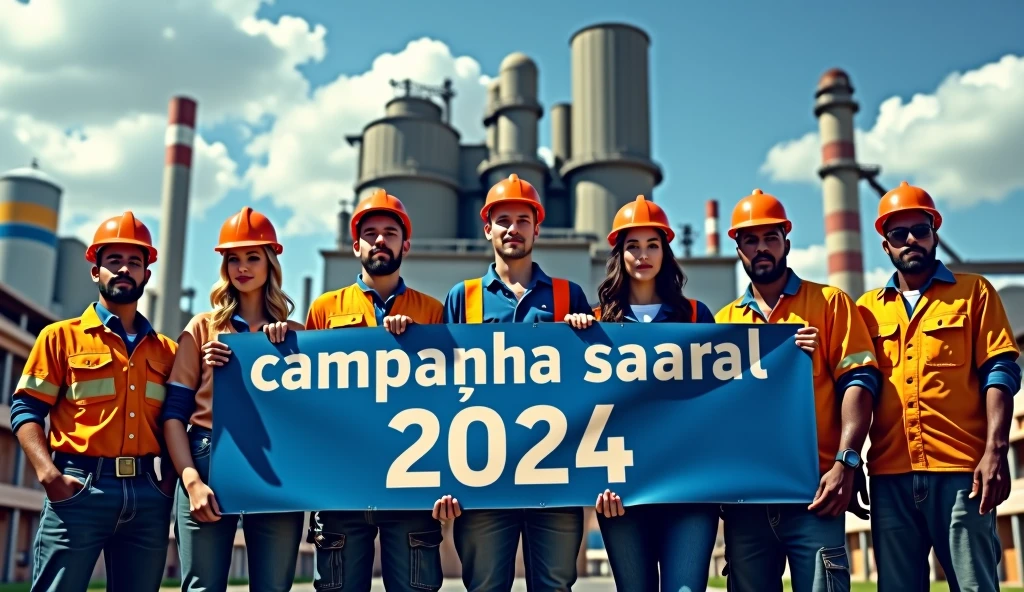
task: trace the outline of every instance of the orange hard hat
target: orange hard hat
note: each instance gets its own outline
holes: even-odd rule
[[[735,207],[732,214],[731,226],[728,231],[729,237],[735,239],[737,235],[737,231],[744,228],[766,225],[783,225],[785,233],[789,234],[792,229],[792,224],[786,214],[784,206],[776,197],[764,193],[759,189],[754,189],[753,193],[741,199]]]
[[[254,210],[248,206],[244,206],[240,212],[228,218],[221,227],[218,244],[214,247],[215,251],[222,253],[232,248],[267,245],[271,246],[276,254],[281,254],[284,248],[277,240],[276,231],[271,221],[264,215]]]
[[[875,229],[879,234],[884,236],[884,224],[889,217],[897,212],[911,210],[919,210],[928,213],[933,219],[933,228],[938,230],[942,222],[942,218],[936,207],[932,197],[924,190],[918,187],[909,185],[906,181],[902,181],[898,187],[886,193],[879,202],[878,216],[875,222]]]
[[[363,217],[372,213],[391,213],[398,217],[404,227],[406,241],[412,236],[412,226],[411,221],[401,201],[396,197],[387,193],[384,189],[377,189],[370,195],[359,202],[355,207],[350,223],[351,237],[357,237],[359,224]]]
[[[620,231],[641,227],[648,227],[660,229],[665,232],[668,242],[674,241],[674,232],[669,224],[667,215],[661,207],[653,202],[646,200],[645,196],[639,194],[634,201],[627,204],[618,210],[613,221],[613,227],[607,238],[609,244],[614,247]]]
[[[103,222],[95,232],[93,242],[88,248],[85,255],[86,260],[93,264],[97,263],[97,253],[102,246],[113,244],[125,244],[139,246],[148,252],[147,264],[156,263],[157,257],[157,250],[153,245],[150,230],[130,211],[126,211],[121,215],[110,218]]]
[[[524,203],[535,209],[537,219],[536,223],[540,224],[545,219],[545,210],[541,204],[539,194],[531,183],[520,179],[516,174],[511,174],[508,178],[500,181],[490,188],[486,197],[485,203],[480,212],[481,219],[488,223],[490,209],[499,202],[513,202]]]

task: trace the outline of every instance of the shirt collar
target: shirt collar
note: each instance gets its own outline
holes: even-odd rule
[[[84,328],[87,329],[103,326],[116,331],[125,331],[121,319],[111,312],[98,301],[88,308],[83,316]],[[137,334],[144,335],[155,332],[151,324],[146,317],[137,311],[136,314],[136,322]]]
[[[789,275],[781,293],[787,296],[793,296],[797,294],[801,286],[802,282],[801,278],[797,275],[795,271],[791,269],[787,269]],[[743,297],[737,305],[740,308],[746,307],[752,304],[756,304],[752,289],[752,284],[749,283]]]
[[[931,285],[933,281],[941,281],[946,283],[955,284],[956,280],[954,275],[941,261],[937,260],[935,268],[932,274],[919,290],[920,293],[924,293]],[[885,285],[883,289],[878,292],[877,297],[880,299],[883,295],[891,290],[898,291],[898,287],[897,280],[898,274],[894,273]]]
[[[531,290],[535,288],[539,282],[550,286],[553,283],[551,278],[546,274],[536,262],[532,263],[531,279],[527,289]],[[483,279],[483,284],[488,287],[498,284],[503,284],[503,282],[496,272],[496,263],[490,263],[488,270]]]
[[[357,275],[356,282],[357,286],[365,293],[366,292],[372,293],[379,297],[380,296],[375,290],[371,288],[363,281],[361,273]],[[406,286],[403,278],[399,276],[399,281],[393,294],[393,296],[398,296],[403,294],[406,290]]]

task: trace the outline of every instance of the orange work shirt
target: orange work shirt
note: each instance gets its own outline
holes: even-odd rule
[[[375,308],[375,299],[379,299],[377,294],[358,281],[350,286],[323,294],[311,304],[305,325],[307,330],[378,326],[378,312]],[[401,283],[397,292],[389,298],[387,316],[403,315],[410,317],[416,324],[440,324],[443,320],[443,306],[440,301],[426,294],[407,287]]]
[[[868,473],[875,475],[908,473],[912,471],[961,472],[974,471],[984,453],[986,444],[987,420],[984,386],[978,370],[996,356],[1009,353],[1015,358],[1020,352],[999,295],[985,277],[968,273],[952,273],[940,263],[932,281],[924,287],[911,315],[893,280],[884,288],[868,291],[857,302],[874,342],[874,348],[884,378],[870,433],[870,445],[867,455]]]
[[[176,345],[174,341],[156,332],[142,315],[137,315],[136,324],[139,329],[131,356],[122,338],[102,321],[93,304],[80,317],[57,322],[45,327],[36,340],[14,394],[30,396],[50,405],[50,448],[54,451],[100,457],[160,455],[163,440],[160,414],[165,399],[167,378],[174,360]]]
[[[217,340],[221,333],[236,333],[250,330],[244,320],[236,316],[226,331],[217,331],[211,324],[213,312],[205,312],[194,316],[179,336],[178,347],[168,382],[173,388],[181,387],[190,392],[194,398],[195,408],[188,423],[208,429],[212,429],[213,389],[213,379],[214,367],[204,364],[202,348],[206,343]],[[305,329],[301,322],[287,321],[290,330],[296,331]]]
[[[788,323],[816,327],[819,332],[819,346],[812,356],[819,460],[819,469],[823,474],[835,465],[841,434],[841,394],[852,385],[862,386],[872,392],[877,386],[877,364],[867,326],[857,312],[855,303],[846,293],[835,287],[802,280],[790,269],[789,277],[778,302],[767,318],[760,311],[749,286],[745,295],[721,309],[716,316],[716,323],[757,324],[761,323],[782,324]]]

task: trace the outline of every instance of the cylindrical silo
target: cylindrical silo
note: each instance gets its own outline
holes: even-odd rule
[[[412,220],[415,238],[456,238],[458,231],[459,134],[441,119],[441,109],[430,100],[414,97],[400,97],[390,101],[386,108],[386,116],[370,123],[364,128],[360,145],[360,174],[355,188],[358,201],[377,188],[382,188],[402,201]]]
[[[818,119],[822,153],[822,165],[818,172],[822,180],[825,226],[825,244],[828,257],[828,283],[841,289],[855,299],[864,292],[864,274],[858,188],[860,173],[855,155],[853,118],[859,107],[853,98],[853,88],[846,73],[838,68],[826,72],[818,82],[814,112]]]
[[[90,271],[91,265],[85,258],[87,247],[83,242],[76,238],[65,237],[58,240],[58,254],[55,277],[60,279],[55,283],[54,292],[54,300],[59,306],[57,312],[61,318],[68,318],[82,314],[91,303],[97,299],[97,285],[92,281]]]
[[[53,301],[57,258],[57,230],[62,188],[51,178],[34,167],[14,169],[0,176],[0,282],[11,287],[42,307],[49,309]]]
[[[553,106],[551,110],[551,145],[552,151],[555,161],[555,166],[559,167],[571,158],[571,105],[567,103],[560,103]]]
[[[495,153],[497,149],[498,128],[496,124],[496,118],[495,113],[500,102],[500,79],[495,79],[488,84],[487,89],[487,99],[484,123],[486,130],[486,145],[489,155]]]
[[[483,163],[478,170],[483,183],[488,187],[512,174],[516,174],[536,187],[543,203],[547,177],[547,165],[537,156],[538,142],[538,122],[544,111],[538,101],[538,68],[531,58],[521,53],[512,53],[503,60],[500,67],[497,103],[491,116],[497,128],[495,144],[487,162]]]
[[[660,167],[651,158],[649,73],[648,58],[650,38],[642,29],[626,24],[598,24],[579,30],[571,39],[572,67],[571,158],[561,169],[562,177],[567,178],[574,201],[576,230],[606,236],[616,211],[639,194],[652,196],[663,175]]]

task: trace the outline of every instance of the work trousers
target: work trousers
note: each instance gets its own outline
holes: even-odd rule
[[[871,476],[870,480],[871,524],[879,592],[894,592],[928,590],[930,567],[928,558],[932,547],[945,574],[951,592],[986,592],[999,590],[998,565],[1002,553],[996,526],[996,513],[993,509],[983,515],[979,513],[981,492],[971,500],[973,473],[941,473],[915,472],[896,475]]]
[[[218,521],[205,523],[196,521],[191,515],[189,497],[180,481],[177,490],[175,531],[181,568],[181,591],[224,592],[227,588],[235,538],[238,529],[239,515],[222,515]],[[241,518],[248,563],[249,590],[256,592],[287,592],[293,588],[299,546],[303,530],[303,512],[298,512],[248,514]],[[194,465],[202,480],[208,484],[212,442],[210,430],[193,427],[189,431],[190,447]]]
[[[443,580],[440,547],[443,538],[440,522],[432,517],[430,509],[404,511],[325,511],[313,513],[308,541],[315,545],[316,553],[314,588],[318,590],[342,590],[346,592],[367,592],[371,590],[375,550],[374,540],[380,534],[381,564],[383,583],[388,592],[419,592],[440,590]]]
[[[485,510],[466,511],[454,521],[454,543],[462,564],[462,578],[468,592],[510,592],[515,576],[515,561],[519,543],[522,536],[527,585],[530,592],[568,592],[577,579],[577,560],[583,536],[583,508],[553,508],[549,509]]]
[[[719,506],[702,504],[654,504],[628,507],[624,515],[616,517],[597,516],[617,592],[655,592],[659,590],[676,592],[680,590],[705,591],[708,582],[710,562],[717,536],[719,521]]]
[[[788,559],[793,592],[849,592],[851,584],[849,562],[845,544],[845,514],[834,517],[822,517],[806,509],[808,504],[730,504],[725,507],[725,552],[727,564],[727,585],[729,592],[783,592],[782,579]]]
[[[77,592],[86,590],[101,552],[105,561],[107,590],[114,592],[156,592],[161,585],[166,561],[173,499],[160,489],[151,458],[136,459],[136,477],[117,477],[115,459],[56,453],[54,461],[59,471],[82,482],[83,488],[67,499],[58,501],[44,500],[39,527],[33,548],[32,592]]]

